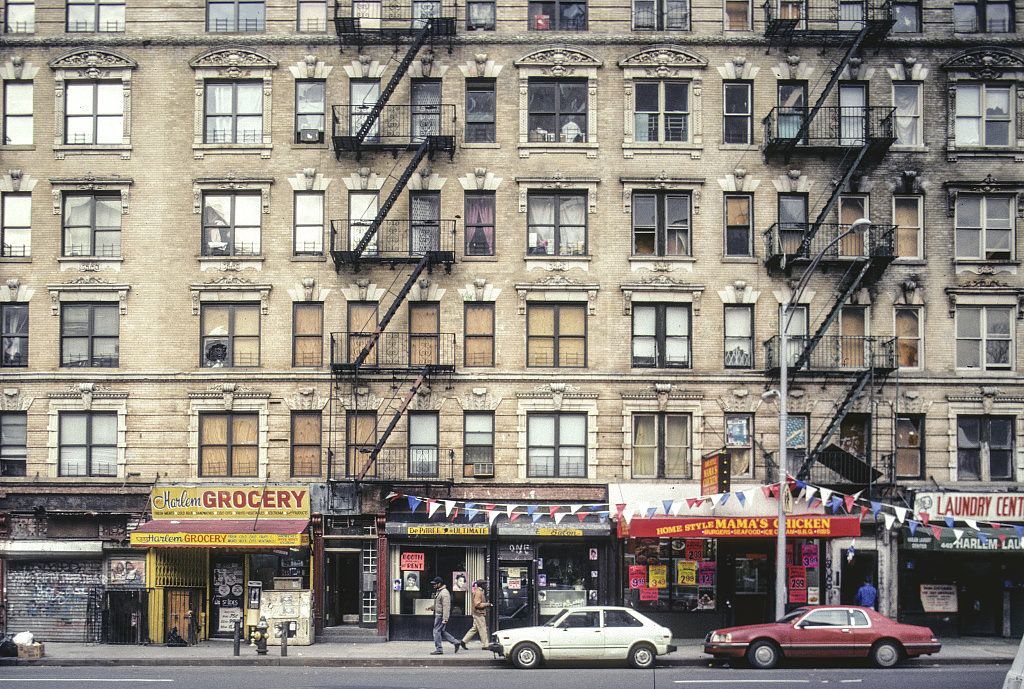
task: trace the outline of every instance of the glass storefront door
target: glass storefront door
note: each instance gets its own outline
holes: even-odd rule
[[[533,583],[536,579],[535,561],[499,561],[498,574],[497,628],[502,629],[529,626],[536,623],[536,612],[533,590]]]

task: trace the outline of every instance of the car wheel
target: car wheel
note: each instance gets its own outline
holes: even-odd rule
[[[633,647],[629,654],[629,662],[632,667],[636,669],[648,669],[654,665],[656,657],[656,652],[654,648],[644,642]]]
[[[532,669],[537,667],[541,661],[541,654],[539,649],[535,644],[527,642],[519,645],[514,648],[512,652],[511,657],[514,666],[520,669]]]
[[[871,658],[875,665],[881,668],[890,668],[898,664],[901,659],[902,655],[900,648],[894,643],[890,641],[882,641],[875,644],[871,651]]]
[[[770,669],[775,667],[778,663],[780,656],[780,652],[777,646],[770,641],[764,640],[760,640],[753,643],[748,649],[746,655],[748,662],[754,667],[758,669]]]

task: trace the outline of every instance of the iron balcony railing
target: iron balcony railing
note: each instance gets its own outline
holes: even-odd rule
[[[422,370],[425,366],[437,371],[452,371],[455,366],[455,333],[416,333],[387,331],[378,334],[376,341],[359,368],[368,372],[385,371],[403,371]],[[374,333],[354,331],[331,333],[331,357],[332,369],[338,372],[350,372],[355,370],[354,362],[366,346],[373,341]]]
[[[339,0],[335,5],[334,20],[338,36],[363,36],[376,34],[383,38],[402,36],[412,36],[426,25],[427,20],[432,20],[431,29],[435,36],[454,36],[457,13],[455,0],[421,0],[398,2],[375,0]]]
[[[365,149],[400,150],[418,148],[424,140],[430,140],[434,150],[454,151],[455,140],[456,112],[455,106],[446,104],[418,105],[386,105],[363,139],[359,141],[358,132],[375,104],[361,105],[336,105],[332,107],[332,136],[337,150],[355,152]]]
[[[859,1],[839,0],[767,0],[762,6],[764,13],[766,34],[777,33],[781,27],[798,32],[858,32],[866,26],[882,25],[887,32],[893,21],[892,0],[863,0]]]
[[[871,485],[890,485],[894,483],[895,473],[894,459],[892,454],[879,454],[870,462],[855,454],[833,449],[824,450],[818,453],[804,471],[798,467],[803,468],[807,453],[806,449],[792,449],[788,451],[790,473],[804,473],[798,479],[812,484],[837,487],[841,486],[866,488]],[[778,466],[772,457],[764,457],[765,482],[770,484],[779,482],[779,473]]]
[[[801,135],[801,127],[813,110],[808,107],[780,107],[773,108],[763,119],[765,148],[768,154],[784,147],[811,149],[857,148],[865,145],[888,146],[896,140],[894,126],[895,108],[883,106],[843,106],[821,107]]]
[[[346,479],[358,477],[367,469],[361,480],[375,482],[414,481],[452,481],[454,477],[455,452],[449,449],[429,446],[397,447],[383,447],[371,463],[370,458],[373,445],[359,447],[350,452],[344,466],[338,466],[334,472],[345,475],[333,477],[337,479]]]
[[[400,263],[418,260],[427,254],[433,262],[454,262],[456,234],[456,219],[423,220],[397,219],[384,219],[361,255],[357,255],[355,249],[371,224],[371,220],[355,220],[346,218],[331,221],[331,253],[337,265],[368,261]]]
[[[895,254],[895,225],[872,224],[864,234],[851,233],[841,239],[837,238],[849,230],[850,224],[822,223],[815,234],[807,241],[812,223],[774,223],[763,233],[766,262],[785,257],[789,259],[809,259],[822,253],[822,260],[836,262],[870,259],[892,259]]]
[[[894,370],[898,364],[896,338],[883,339],[867,336],[823,335],[815,341],[814,337],[789,335],[787,345],[788,352],[787,365],[791,373],[802,372],[815,372],[858,371],[868,368],[879,370]],[[765,342],[766,369],[771,370],[780,368],[779,338],[777,334]],[[798,369],[794,368],[807,347],[814,345],[804,364]]]

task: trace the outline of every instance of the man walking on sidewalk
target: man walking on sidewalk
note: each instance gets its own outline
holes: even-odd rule
[[[487,602],[484,587],[486,582],[482,579],[475,582],[472,589],[471,608],[473,625],[462,638],[461,645],[466,648],[466,642],[471,639],[474,634],[478,634],[482,645],[482,650],[488,650],[488,636],[486,616],[487,608],[492,606]]]
[[[431,582],[435,592],[433,605],[430,609],[434,612],[433,627],[433,637],[435,648],[431,655],[443,655],[442,644],[442,639],[451,642],[454,646],[454,650],[456,654],[462,645],[460,641],[447,631],[446,627],[451,613],[451,595],[445,586],[442,577],[434,577]]]

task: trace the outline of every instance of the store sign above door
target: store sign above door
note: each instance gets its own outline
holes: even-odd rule
[[[150,505],[153,519],[270,518],[308,518],[310,514],[309,492],[306,486],[237,486],[189,486],[155,487],[151,494]]]
[[[224,548],[231,547],[266,548],[277,547],[299,547],[308,546],[309,538],[307,534],[237,533],[197,533],[179,532],[157,533],[133,533],[130,537],[131,546],[150,547]]]
[[[1001,522],[1017,522],[1024,521],[1024,493],[981,493],[959,492],[921,492],[916,495],[914,509],[916,513],[927,513],[932,520],[941,517],[950,517],[956,519],[977,519]]]
[[[776,517],[753,517],[749,518],[731,517],[713,518],[670,518],[634,519],[627,525],[623,519],[619,523],[619,537],[708,538],[751,537],[776,537],[778,533],[778,521]],[[860,517],[851,516],[792,515],[786,519],[786,536],[796,538],[826,538],[860,536]]]

